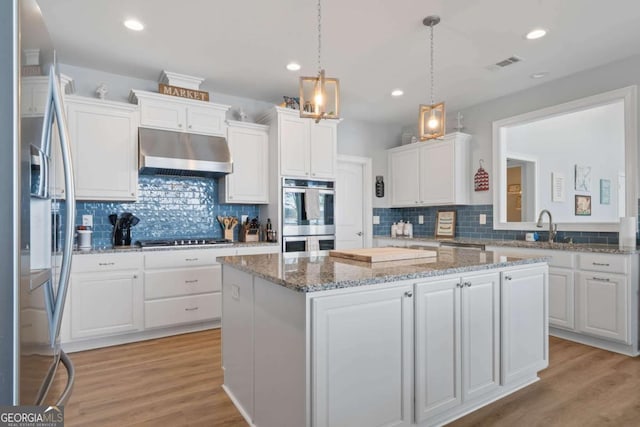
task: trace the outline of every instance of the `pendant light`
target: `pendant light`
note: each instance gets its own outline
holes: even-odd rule
[[[331,78],[325,77],[325,71],[321,65],[321,31],[322,27],[321,6],[321,0],[318,0],[317,9],[318,52],[317,53],[318,75],[314,77],[300,77],[299,95],[300,99],[299,105],[301,118],[314,118],[317,124],[321,119],[339,119],[339,80],[336,78]]]
[[[445,107],[444,102],[435,104],[434,75],[434,26],[440,22],[440,17],[435,15],[426,17],[422,23],[430,28],[430,91],[431,101],[430,105],[420,105],[419,116],[419,132],[421,141],[438,138],[444,136],[445,130]]]

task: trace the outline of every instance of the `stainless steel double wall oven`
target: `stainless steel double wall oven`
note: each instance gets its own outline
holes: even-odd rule
[[[333,181],[324,181],[287,178],[282,179],[282,201],[283,205],[282,230],[283,252],[299,252],[334,249],[335,245],[335,193]]]

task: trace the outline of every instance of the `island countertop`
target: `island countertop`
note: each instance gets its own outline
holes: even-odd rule
[[[437,276],[544,262],[548,261],[546,257],[520,258],[499,256],[491,252],[460,248],[433,248],[437,253],[437,257],[414,260],[367,263],[329,256],[328,251],[322,251],[307,253],[284,253],[256,255],[218,257],[217,260],[221,263],[299,292],[312,292],[432,277]]]

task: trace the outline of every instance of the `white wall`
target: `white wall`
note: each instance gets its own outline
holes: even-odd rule
[[[539,203],[532,216],[542,209],[550,209],[556,222],[617,222],[624,212],[618,215],[617,179],[619,174],[624,174],[625,169],[624,154],[624,105],[622,101],[615,103],[513,126],[505,130],[507,156],[517,158],[521,155],[530,159],[535,159],[538,172],[536,193]],[[553,202],[551,195],[551,173],[561,173],[565,179],[565,202]],[[590,167],[590,191],[576,191],[574,179],[576,165]],[[575,216],[574,195],[591,195],[592,211],[591,216]],[[609,179],[611,186],[611,195],[609,204],[600,204],[600,179]],[[535,221],[533,217],[527,221]]]
[[[533,88],[477,105],[461,111],[464,117],[464,131],[473,135],[472,144],[472,164],[476,169],[480,158],[485,159],[485,168],[490,174],[490,192],[473,192],[472,197],[472,204],[492,204],[492,192],[495,187],[493,180],[492,165],[492,122],[498,120],[612,90],[632,85],[640,85],[640,56],[635,56],[540,85]],[[612,181],[612,191],[614,186]]]
[[[64,64],[60,64],[60,72],[67,75],[73,79],[77,95],[91,97],[95,97],[95,91],[100,83],[105,83],[109,91],[105,99],[122,102],[128,102],[128,97],[131,89],[158,92],[158,82],[130,77],[96,70]],[[273,105],[266,102],[230,95],[218,93],[212,90],[205,81],[200,88],[210,92],[210,102],[231,105],[231,110],[227,115],[227,119],[236,119],[235,114],[239,107],[248,115],[248,121],[255,121],[257,117]]]
[[[373,198],[373,207],[387,207],[389,203],[386,196],[388,192],[388,185],[386,149],[400,144],[400,127],[371,123],[345,118],[338,126],[338,153],[343,154],[372,158],[374,180],[376,175],[384,175],[386,187],[385,198]],[[109,91],[105,99],[122,102],[128,102],[128,97],[131,89],[145,90],[157,92],[159,84],[155,81],[139,79],[107,72],[64,64],[60,64],[60,72],[74,79],[74,83],[77,95],[91,97],[95,97],[95,90],[101,83],[105,83]],[[232,105],[232,110],[228,113],[227,118],[234,119],[234,112],[241,107],[247,115],[249,121],[255,121],[257,117],[273,106],[274,104],[257,100],[218,93],[212,90],[205,81],[200,89],[210,91],[210,102]]]
[[[386,125],[346,119],[338,126],[338,153],[341,154],[372,158],[372,187],[374,192],[373,199],[373,208],[390,207],[389,188],[390,188],[389,177],[387,173],[387,157],[386,150],[400,144],[401,136],[401,126]],[[375,176],[380,175],[384,176],[385,190],[385,197],[381,198],[375,197]]]

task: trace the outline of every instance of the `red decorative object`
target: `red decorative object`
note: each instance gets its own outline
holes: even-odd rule
[[[489,191],[489,175],[487,171],[483,169],[483,161],[481,158],[480,162],[480,166],[474,176],[474,188],[476,192],[483,191]]]

